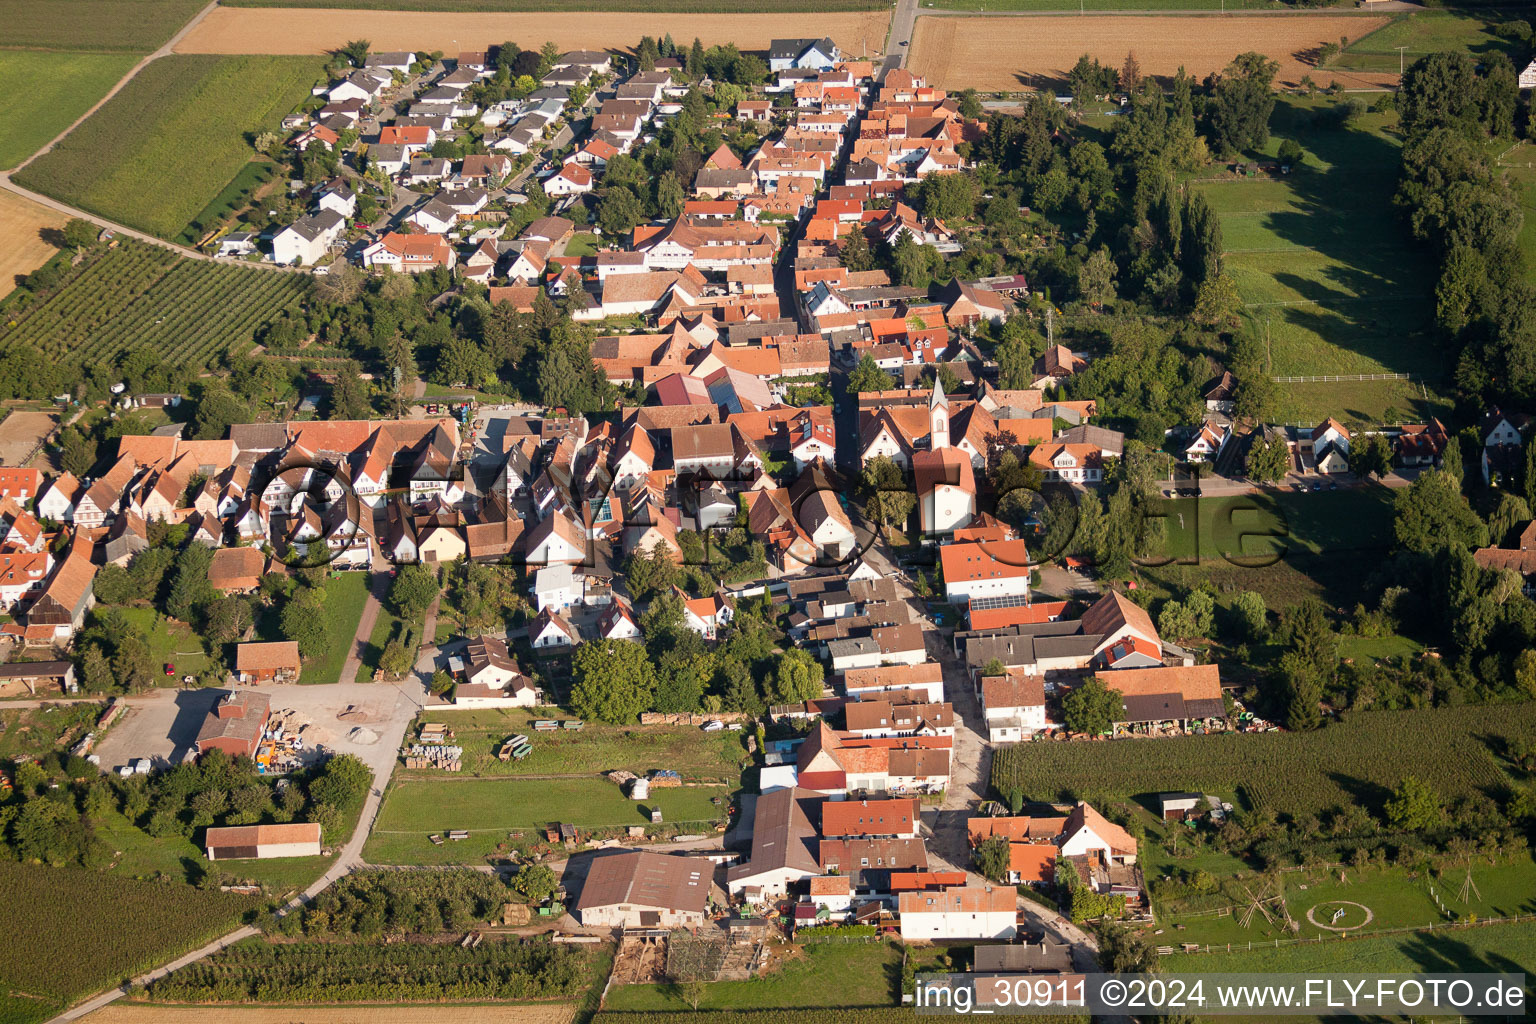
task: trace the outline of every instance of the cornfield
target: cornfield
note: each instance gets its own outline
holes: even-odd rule
[[[1506,780],[1496,754],[1502,743],[1514,737],[1536,735],[1536,703],[1504,706],[1361,712],[1314,732],[1219,735],[1100,743],[1036,743],[999,749],[994,756],[991,779],[995,792],[1005,797],[1015,789],[1026,799],[1121,797],[1171,791],[1201,790],[1218,794],[1240,794],[1250,805],[1293,815],[1357,803],[1376,810],[1404,777],[1412,774],[1429,783],[1446,801],[1483,791]]]
[[[10,943],[0,966],[0,987],[69,1002],[110,986],[197,947],[238,926],[241,914],[260,905],[260,898],[198,890],[182,883],[141,881],[106,872],[39,866],[0,860],[0,905],[14,910],[13,926],[25,925],[25,940]]]
[[[109,362],[128,349],[143,346],[156,350],[164,360],[195,366],[208,365],[228,349],[248,346],[258,325],[298,304],[309,288],[308,276],[183,259],[159,247],[124,239],[119,245],[91,261],[51,297],[8,328],[0,324],[0,347],[29,343],[45,355],[91,363]]]
[[[258,939],[238,943],[215,955],[188,966],[150,985],[152,999],[174,1002],[340,1003],[370,1001],[442,1001],[570,998],[586,984],[592,951],[538,941],[488,941],[469,949],[451,944],[268,943]]]

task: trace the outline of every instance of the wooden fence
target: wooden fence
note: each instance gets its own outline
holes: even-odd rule
[[[1272,376],[1272,381],[1276,383],[1321,383],[1375,381],[1380,380],[1411,380],[1413,375],[1405,373],[1377,373],[1373,374],[1331,375],[1277,376]]]
[[[1246,952],[1256,949],[1277,949],[1283,946],[1340,942],[1398,934],[1462,930],[1493,925],[1536,921],[1536,914],[1507,917],[1479,919],[1474,922],[1463,921],[1344,933],[1336,935],[1312,937],[1282,938],[1256,942],[1215,944],[1185,944],[1181,947],[1157,946],[1158,954],[1164,956],[1177,954]]]

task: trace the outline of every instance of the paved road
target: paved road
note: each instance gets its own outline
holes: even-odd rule
[[[171,54],[175,46],[210,13],[218,6],[217,0],[212,0],[162,46],[139,61],[101,98],[74,121],[39,150],[12,170],[20,170],[49,151],[70,132],[88,118],[120,91],[134,77],[152,61]]]
[[[905,65],[909,54],[911,41],[918,12],[918,0],[897,0],[891,22],[885,48],[886,55],[877,72],[881,83],[890,71]]]
[[[112,98],[149,63],[170,54],[177,43],[218,5],[216,0],[202,9],[165,44],[141,60],[96,103],[43,147],[11,171],[0,172],[0,187],[17,195],[68,217],[86,220],[121,235],[166,248],[184,257],[222,263],[234,262],[219,259],[111,221],[92,213],[75,208],[20,186],[12,180],[12,175],[52,149],[60,140]],[[290,272],[302,272],[290,267],[281,267],[268,263],[245,263],[240,264]]]
[[[422,706],[420,691],[409,684],[394,686],[378,684],[367,689],[376,699],[387,699],[392,692],[395,700],[385,720],[368,724],[380,735],[377,742],[363,757],[374,773],[373,787],[366,799],[356,828],[350,840],[342,847],[330,869],[282,909],[286,913],[306,903],[343,876],[366,865],[361,853],[375,822],[381,802],[397,762],[396,755],[408,726]],[[257,934],[256,928],[246,926],[231,931],[203,947],[133,979],[127,984],[100,994],[65,1011],[51,1020],[48,1024],[61,1024],[79,1019],[123,997],[131,987],[156,980],[180,968],[218,952],[233,943]],[[163,693],[144,698],[121,698],[128,702],[165,699]],[[281,691],[284,687],[265,687],[266,691]],[[283,703],[279,694],[274,703]]]

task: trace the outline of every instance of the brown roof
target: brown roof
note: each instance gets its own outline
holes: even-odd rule
[[[1084,613],[1081,620],[1083,632],[1101,634],[1107,636],[1127,626],[1147,638],[1160,643],[1160,637],[1147,612],[1118,592],[1111,591],[1088,608]]]
[[[754,814],[751,855],[747,863],[731,869],[730,877],[746,877],[779,868],[793,868],[814,874],[820,872],[820,864],[812,852],[816,831],[806,810],[806,801],[819,801],[819,795],[799,788],[783,788],[758,797]]]
[[[1109,844],[1113,851],[1135,855],[1137,851],[1137,840],[1131,836],[1121,827],[1109,821],[1087,803],[1079,803],[1068,816],[1063,834],[1070,836],[1085,828]]]
[[[238,589],[258,585],[267,559],[259,549],[251,547],[218,548],[213,554],[208,571],[209,582],[217,589]]]
[[[971,843],[975,845],[989,838],[1000,837],[1016,842],[1028,840],[1053,839],[1062,834],[1068,820],[1066,816],[1046,817],[1012,816],[1008,817],[970,817],[967,822],[967,828]]]
[[[849,704],[845,709],[845,726],[850,732],[884,728],[894,729],[898,732],[913,732],[925,727],[944,728],[953,726],[954,720],[952,704],[923,702],[898,704],[883,700],[867,700]]]
[[[620,905],[629,905],[673,911],[703,913],[712,876],[711,862],[700,858],[685,858],[645,852],[595,857],[588,872],[576,904],[577,910]]]
[[[204,846],[209,849],[238,848],[309,842],[319,842],[321,838],[321,826],[317,823],[288,823],[284,824],[252,825],[231,827],[211,827],[206,830]]]
[[[928,892],[902,892],[898,898],[901,915],[920,913],[992,913],[1013,912],[1016,904],[1016,894],[1012,887],[974,886],[959,888],[951,888],[938,893]]]
[[[208,740],[219,738],[233,738],[252,743],[260,737],[270,709],[270,695],[250,690],[241,690],[226,694],[214,708],[210,709],[198,733],[197,741],[199,745]],[[234,714],[220,714],[230,710],[238,712]]]
[[[236,671],[271,669],[300,668],[300,656],[297,642],[289,641],[277,642],[253,642],[236,644]]]
[[[723,424],[709,424],[674,428],[670,431],[674,460],[715,457],[733,455],[735,448],[730,426]]]
[[[1211,664],[1190,666],[1167,666],[1115,670],[1098,673],[1098,677],[1107,688],[1119,691],[1125,697],[1137,697],[1176,693],[1186,700],[1222,700],[1218,665]]]
[[[989,676],[982,679],[983,704],[987,709],[1021,707],[1043,707],[1045,703],[1043,677],[1022,672],[1011,672],[1003,676]]]
[[[927,870],[928,862],[924,841],[920,838],[907,839],[823,839],[819,844],[819,856],[823,870],[835,865],[839,871],[846,872],[870,868],[879,869],[909,869]]]
[[[835,895],[849,895],[851,890],[850,877],[845,875],[833,875],[829,876],[818,876],[810,879],[810,895],[814,897],[820,895],[828,896]]]
[[[943,578],[947,584],[971,581],[1028,577],[1032,569],[1026,544],[1023,540],[948,544],[940,549]]]
[[[913,798],[900,799],[827,801],[822,806],[822,835],[830,837],[845,836],[892,835],[912,831],[918,819],[918,801]]]
[[[942,681],[942,666],[936,662],[926,662],[914,665],[896,665],[851,669],[844,672],[843,679],[846,688],[853,689],[906,687]]]

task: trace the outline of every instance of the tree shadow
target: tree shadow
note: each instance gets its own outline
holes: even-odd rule
[[[1378,783],[1362,779],[1340,772],[1329,772],[1328,777],[1351,797],[1354,803],[1374,813],[1380,811],[1392,794],[1390,789]]]
[[[1429,254],[1407,238],[1407,229],[1391,202],[1400,163],[1400,149],[1381,133],[1352,125],[1329,126],[1326,108],[1281,96],[1271,123],[1273,135],[1293,139],[1326,167],[1305,164],[1284,180],[1292,195],[1289,207],[1261,215],[1263,225],[1280,241],[1309,250],[1322,260],[1321,280],[1293,272],[1275,273],[1274,280],[1318,307],[1273,307],[1281,318],[1336,347],[1372,359],[1391,371],[1441,377],[1448,369],[1445,356],[1419,325],[1432,323],[1431,293],[1418,282],[1432,278]],[[1356,372],[1320,353],[1306,372],[1320,374]],[[1245,158],[1269,158],[1264,153],[1248,153]],[[1276,314],[1255,310],[1256,317]]]
[[[63,249],[68,247],[63,230],[57,227],[47,226],[39,229],[38,235],[43,242],[57,249]]]

